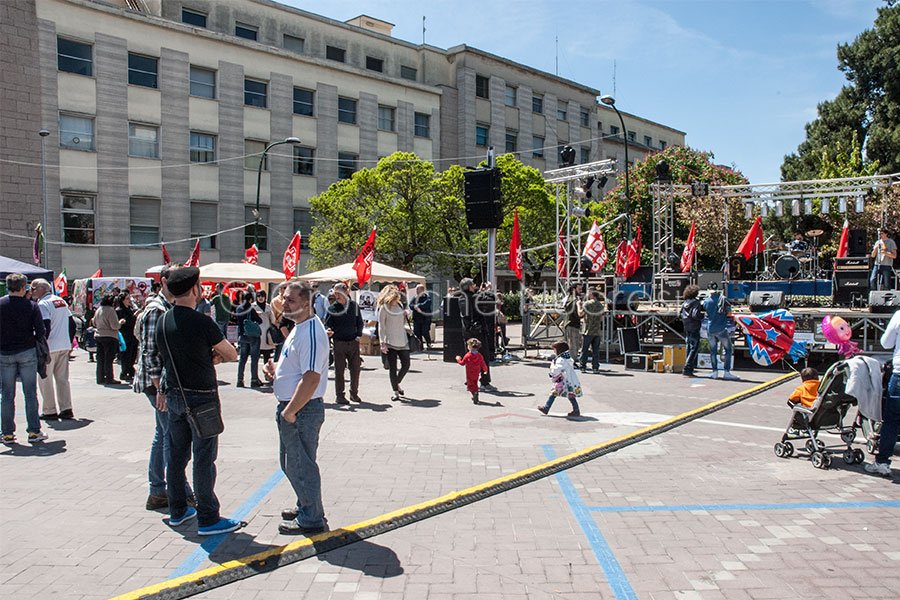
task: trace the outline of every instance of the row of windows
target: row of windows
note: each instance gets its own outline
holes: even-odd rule
[[[650,148],[654,148],[652,136],[647,135],[643,135],[643,145]],[[620,130],[619,126],[611,125],[609,128],[609,132],[613,137],[618,138],[620,134]],[[627,140],[632,143],[637,143],[637,135],[635,131],[629,130],[627,132]],[[664,151],[667,147],[667,141],[660,139],[658,141],[658,148]],[[598,122],[598,131],[603,132],[602,122]]]
[[[490,99],[490,81],[488,77],[476,75],[476,97]],[[518,88],[507,84],[505,90],[504,102],[506,106],[517,107],[518,92]],[[539,114],[544,114],[544,97],[540,94],[532,94],[532,112]],[[579,121],[582,127],[590,127],[590,110],[585,108],[580,108]],[[566,108],[557,108],[557,119],[565,121],[569,119]]]
[[[518,144],[519,132],[515,130],[507,129],[505,133],[505,152],[510,153],[519,152]],[[476,124],[476,145],[481,146],[489,146],[489,136],[490,126],[482,124]],[[532,156],[536,158],[543,158],[544,154],[545,138],[540,136],[533,136],[532,141]],[[590,148],[582,146],[580,149],[581,164],[590,162]],[[560,151],[567,143],[562,141],[559,146]]]
[[[207,15],[200,11],[182,8],[182,22],[196,27],[207,28]],[[254,41],[258,41],[259,28],[253,24],[235,21],[234,36]],[[300,54],[305,53],[305,39],[300,37],[288,34],[283,34],[282,41],[282,48]],[[346,49],[335,46],[326,45],[326,59],[346,63]],[[384,59],[372,56],[366,56],[365,68],[377,72],[384,72]],[[405,79],[415,81],[417,80],[417,68],[401,65],[400,70],[400,76]]]

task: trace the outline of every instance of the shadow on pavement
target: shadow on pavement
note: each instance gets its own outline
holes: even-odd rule
[[[476,404],[480,406],[502,407],[504,406],[503,404],[498,401],[499,402],[486,402],[479,400]]]
[[[220,564],[247,556],[267,551],[279,547],[275,545],[256,542],[253,536],[243,531],[239,531],[229,534],[223,534],[206,538],[196,535],[184,535],[185,539],[191,541],[199,541],[201,547],[207,544],[213,548],[209,555],[209,559],[214,562]],[[228,536],[224,541],[218,542],[219,537]]]
[[[348,405],[339,405],[333,402],[327,403],[324,404],[325,408],[343,412],[355,412],[358,410],[366,410],[374,412],[384,412],[391,408],[391,404],[377,404],[364,401],[360,403],[350,401],[352,403]]]
[[[317,558],[321,561],[337,566],[360,571],[364,574],[371,577],[386,578],[396,577],[404,573],[398,557],[392,549],[364,540],[353,542],[348,546],[320,554]]]
[[[0,455],[21,456],[51,456],[57,454],[63,453],[67,451],[65,440],[50,440],[52,441],[39,442],[31,444],[17,444],[10,446],[4,451],[0,453]]]
[[[558,419],[562,419],[571,421],[582,422],[596,422],[599,420],[590,416],[584,415],[573,417],[568,416],[567,414],[563,413],[555,414],[551,413],[546,415],[548,417]]]
[[[485,394],[493,396],[506,397],[522,398],[523,397],[532,397],[536,395],[534,393],[526,392],[519,392],[503,390],[497,390],[493,391],[482,391],[478,393]]]
[[[45,422],[48,428],[57,431],[67,431],[79,429],[87,426],[94,422],[92,419],[65,419],[67,420],[47,421]]]
[[[441,404],[441,400],[431,399],[418,399],[406,397],[401,397],[400,403],[411,406],[421,408],[435,408]]]

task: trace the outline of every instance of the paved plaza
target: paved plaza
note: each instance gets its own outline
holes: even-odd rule
[[[333,600],[615,598],[667,599],[896,598],[900,589],[900,489],[893,480],[872,476],[836,458],[830,471],[815,470],[807,459],[777,459],[771,450],[789,416],[783,400],[794,385],[792,381],[719,412],[559,474],[415,524],[201,594],[205,598],[304,598]],[[217,488],[223,514],[248,521],[245,530],[203,541],[194,525],[169,529],[165,512],[146,511],[148,453],[154,417],[145,397],[129,390],[95,386],[93,366],[80,351],[71,366],[77,421],[52,423],[47,443],[1,448],[0,597],[88,599],[112,597],[217,564],[296,541],[277,532],[280,510],[294,503],[291,490],[278,469],[273,395],[235,387],[235,364],[218,367],[226,430],[220,440]],[[548,417],[534,409],[548,390],[547,361],[531,357],[493,368],[498,394],[482,393],[483,405],[472,405],[465,390],[463,368],[418,353],[405,383],[406,402],[391,402],[387,373],[377,357],[365,357],[360,405],[338,406],[329,395],[320,451],[326,511],[332,530],[545,462],[552,458],[622,435],[773,379],[778,371],[741,372],[741,383],[627,371],[612,365],[609,373],[583,375],[582,419],[567,419],[568,402],[558,401]],[[19,399],[18,432],[24,433],[24,412]]]

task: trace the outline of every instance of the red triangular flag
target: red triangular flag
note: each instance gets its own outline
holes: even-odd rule
[[[102,278],[103,276],[102,268],[98,268],[98,270],[89,278]]]
[[[845,219],[842,229],[838,248],[836,256],[838,258],[842,258],[847,256],[849,249],[849,227],[848,220]]]
[[[640,226],[638,226],[633,240],[627,245],[627,256],[624,271],[624,277],[627,279],[633,276],[640,266],[640,257],[642,248],[641,231]]]
[[[692,267],[696,252],[696,224],[692,221],[691,227],[688,237],[681,259],[680,265],[682,273],[690,272]]]
[[[608,256],[601,230],[596,220],[594,220],[591,229],[587,238],[585,247],[582,255],[587,257],[592,261],[591,273],[599,273],[608,262]]]
[[[750,258],[763,252],[765,247],[761,216],[757,216],[753,224],[738,248],[737,253],[743,255],[746,260],[750,260]]]
[[[54,290],[57,296],[63,297],[68,295],[67,282],[67,278],[65,268],[59,275],[54,281]]]
[[[357,275],[358,283],[361,286],[368,282],[371,277],[372,264],[374,261],[374,256],[376,237],[376,227],[373,228],[367,240],[354,261],[352,266]]]
[[[286,280],[296,276],[298,264],[300,259],[301,239],[301,233],[297,231],[288,245],[283,256],[283,270]]]
[[[565,278],[568,276],[567,267],[567,263],[568,253],[566,247],[565,239],[564,235],[560,231],[558,243],[557,264],[557,273],[560,278]]]
[[[518,211],[516,209],[514,216],[513,230],[510,245],[510,251],[508,263],[509,268],[515,273],[517,279],[522,280],[523,276],[523,261],[520,234],[518,215]]]
[[[172,262],[168,252],[164,244],[161,244],[161,248],[163,259],[163,264],[166,265],[170,264]]]
[[[200,267],[200,243],[199,239],[198,239],[192,252],[188,259],[184,265],[186,267]]]
[[[625,267],[627,262],[628,252],[628,243],[623,238],[617,246],[616,253],[615,276],[625,277]]]
[[[245,257],[242,262],[250,264],[258,264],[258,253],[259,253],[257,245],[253,244],[250,248],[246,249],[245,253]]]

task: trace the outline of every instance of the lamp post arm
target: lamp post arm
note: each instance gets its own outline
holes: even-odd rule
[[[615,111],[620,121],[622,129],[624,149],[625,163],[624,171],[625,177],[625,194],[624,211],[626,215],[626,236],[630,241],[632,232],[632,221],[630,209],[630,196],[628,142],[627,132],[622,114],[614,104],[611,105]]]
[[[278,145],[294,142],[286,140],[280,140],[282,141],[273,142],[266,146],[260,157],[257,172],[257,184],[255,210],[254,237],[254,245],[258,247],[258,233],[260,209],[261,177],[263,166],[265,162],[267,154],[270,149]]]

